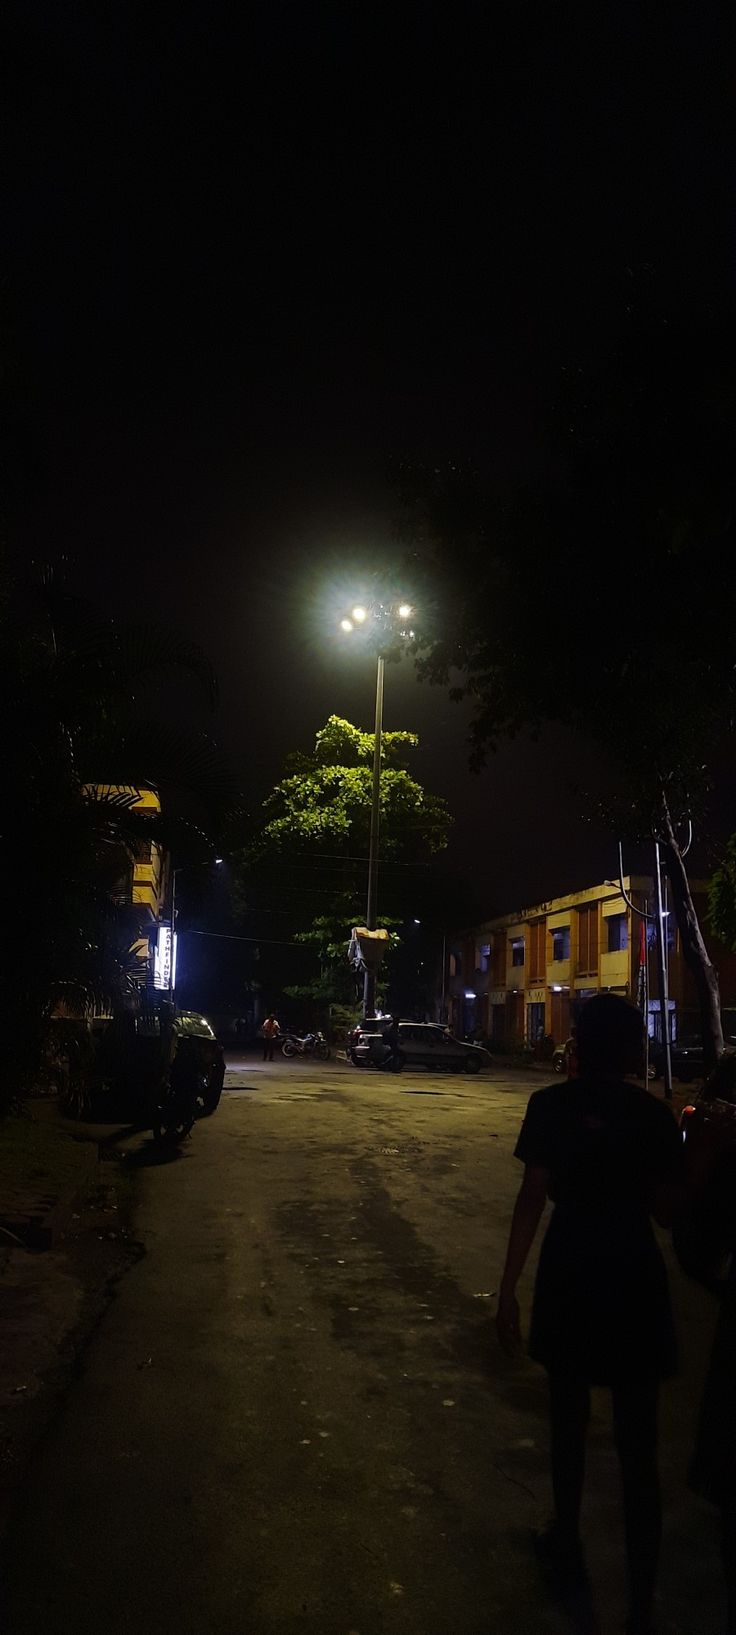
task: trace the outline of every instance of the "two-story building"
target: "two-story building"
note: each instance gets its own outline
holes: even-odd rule
[[[661,1010],[653,929],[635,910],[652,910],[655,884],[648,876],[630,876],[623,881],[625,897],[618,885],[608,882],[488,920],[479,926],[446,939],[445,991],[448,997],[448,1021],[459,1034],[490,1038],[497,1046],[533,1045],[549,1035],[557,1045],[567,1039],[577,1006],[595,993],[611,991],[640,1003],[647,977],[649,1035],[661,1038]],[[667,914],[670,1035],[698,1030],[699,1014],[693,977],[683,958],[673,912]],[[736,1007],[736,957],[706,935],[706,942],[719,974],[723,1007]],[[690,884],[703,927],[708,883],[696,881]]]

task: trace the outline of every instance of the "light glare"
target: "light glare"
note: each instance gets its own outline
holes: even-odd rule
[[[344,632],[348,633],[354,629],[352,620],[348,618],[343,618],[340,623],[340,627]]]
[[[367,613],[364,607],[359,605],[353,608],[352,613],[352,618],[354,622],[359,624],[364,622],[367,617]]]
[[[398,611],[400,617],[407,618],[411,615],[412,611],[411,604],[403,603],[399,607]]]

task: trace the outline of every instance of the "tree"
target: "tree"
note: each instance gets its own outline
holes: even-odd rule
[[[264,821],[241,860],[245,897],[262,912],[283,914],[291,934],[316,950],[320,976],[293,989],[296,996],[347,1005],[354,996],[354,982],[345,957],[351,927],[362,920],[370,823],[374,737],[334,714],[317,734],[312,753],[296,752],[287,758],[284,776],[264,801]],[[382,871],[379,875],[379,924],[395,929],[410,909],[416,870],[440,853],[446,844],[450,818],[444,802],[413,779],[404,762],[419,740],[409,731],[386,731],[383,736],[383,760],[380,789]]]
[[[0,589],[0,680],[5,709],[3,756],[7,792],[1,839],[8,933],[3,942],[2,990],[13,1027],[5,1031],[0,1077],[6,1102],[36,1073],[45,1020],[62,1001],[75,1014],[119,1001],[130,988],[129,936],[115,902],[117,877],[142,836],[168,841],[174,833],[199,849],[206,844],[205,831],[234,799],[234,787],[215,747],[205,734],[177,732],[156,711],[153,683],[160,674],[193,677],[211,706],[215,696],[213,673],[203,655],[170,632],[119,625],[68,593],[49,573],[40,584],[19,584],[6,577]],[[164,823],[135,813],[135,790],[148,785],[160,790],[167,815]]]
[[[682,833],[703,808],[716,750],[733,723],[736,700],[734,429],[736,425],[732,338],[708,318],[667,321],[648,302],[632,301],[621,343],[599,371],[571,370],[564,379],[537,480],[500,491],[467,466],[401,469],[402,532],[434,613],[417,656],[420,672],[475,703],[472,751],[475,765],[503,738],[556,721],[572,727],[605,757],[609,772],[603,805],[614,828],[630,838],[655,837],[663,847],[683,949],[697,983],[706,1051],[714,1059],[722,1049],[718,982],[704,945],[683,862]]]
[[[708,908],[708,919],[712,930],[725,947],[732,951],[736,951],[736,835],[732,835],[726,844],[722,858],[710,881]]]

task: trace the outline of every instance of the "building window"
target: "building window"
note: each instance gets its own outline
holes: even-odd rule
[[[477,967],[483,973],[488,972],[490,965],[490,943],[486,943],[478,946],[477,951]]]
[[[449,956],[449,971],[450,977],[460,977],[462,974],[462,956],[458,953],[451,952]]]
[[[570,926],[556,927],[552,930],[552,961],[564,961],[570,959]]]
[[[627,951],[629,944],[627,914],[622,912],[607,917],[607,951],[610,953]]]
[[[523,937],[518,938],[513,938],[511,943],[512,951],[512,957],[511,962],[513,967],[520,967],[524,965],[525,961],[525,941]]]
[[[598,968],[598,904],[594,903],[577,909],[578,933],[576,975],[596,975]]]
[[[529,923],[529,939],[530,943],[529,956],[529,975],[530,981],[539,981],[544,982],[546,977],[546,919],[541,919]]]

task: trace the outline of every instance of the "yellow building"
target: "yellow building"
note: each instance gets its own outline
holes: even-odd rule
[[[652,928],[647,935],[640,915],[632,911],[617,885],[607,882],[506,915],[495,917],[469,931],[446,938],[447,956],[445,984],[450,1022],[456,1033],[490,1038],[497,1046],[535,1045],[546,1035],[560,1045],[568,1036],[577,1005],[597,992],[614,992],[638,1002],[641,997],[641,969],[646,959],[649,985],[649,1034],[661,1038],[661,1014]],[[669,997],[672,1033],[698,1028],[698,1011],[693,979],[683,960],[673,913],[668,914]],[[707,937],[710,954],[720,975],[722,1004],[736,1004],[736,958]],[[626,896],[636,909],[654,908],[654,881],[647,876],[628,876],[623,882]],[[695,880],[690,886],[702,921],[707,883]]]
[[[170,888],[170,856],[157,840],[141,835],[133,842],[132,855],[121,847],[119,856],[120,872],[113,886],[112,896],[124,912],[125,930],[130,939],[129,947],[139,966],[138,979],[145,984],[149,973],[152,932],[163,916]],[[157,817],[161,812],[160,797],[154,788],[114,784],[94,784],[87,789],[90,798],[101,801],[118,799],[130,812]]]

